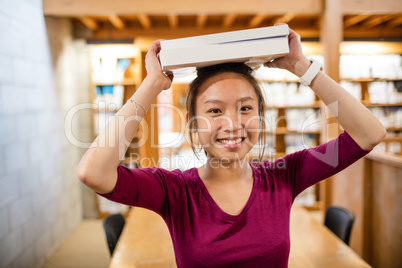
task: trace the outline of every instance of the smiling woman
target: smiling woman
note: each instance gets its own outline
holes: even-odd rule
[[[81,161],[79,167],[79,177],[83,182],[106,198],[133,206],[144,207],[157,213],[164,219],[171,235],[178,267],[287,267],[290,248],[289,224],[291,207],[297,195],[310,186],[344,169],[368,153],[385,135],[385,129],[370,112],[335,82],[308,60],[302,53],[299,35],[290,29],[289,40],[290,54],[264,65],[268,67],[285,69],[304,79],[338,119],[345,131],[335,139],[314,148],[309,148],[286,156],[275,161],[247,162],[246,155],[264,135],[260,135],[260,130],[264,128],[264,100],[260,89],[249,68],[243,64],[226,64],[206,67],[198,71],[198,77],[191,83],[187,101],[188,123],[200,146],[207,153],[207,162],[201,168],[191,168],[185,171],[177,170],[170,171],[156,167],[152,168],[130,169],[119,165],[119,160],[128,148],[126,141],[132,139],[145,112],[159,93],[171,86],[172,76],[166,76],[162,71],[158,56],[160,49],[160,41],[153,41],[146,58],[147,77],[131,98],[119,111],[106,130],[101,132]],[[102,146],[107,139],[112,139],[117,146]],[[137,105],[145,109],[135,109]]]
[[[260,139],[261,147],[260,157],[263,156],[265,145],[265,135],[259,135],[260,130],[265,129],[265,101],[259,85],[253,74],[252,69],[241,63],[228,63],[202,68],[197,73],[197,78],[190,84],[186,103],[188,124],[190,128],[190,141],[194,152],[197,156],[197,152],[195,148],[193,135],[197,132],[201,148],[205,149],[207,155],[209,150],[204,148],[213,145],[233,149],[239,148],[243,144],[243,148],[246,153],[256,144],[258,139]],[[208,133],[212,134],[209,138],[205,137]],[[211,129],[215,126],[215,130]],[[240,158],[244,158],[244,154]]]

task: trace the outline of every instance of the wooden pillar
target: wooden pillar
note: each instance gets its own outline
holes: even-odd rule
[[[338,82],[340,82],[340,72],[339,68],[340,50],[340,45],[342,41],[343,37],[343,23],[341,3],[343,1],[335,0],[325,0],[323,16],[322,15],[321,22],[320,37],[323,48],[323,53],[325,64],[324,63],[325,72],[333,79]]]
[[[340,82],[340,72],[339,68],[340,52],[340,47],[343,37],[343,24],[342,9],[341,5],[342,1],[336,0],[324,0],[323,8],[324,6],[321,22],[320,37],[323,49],[324,63],[324,67],[325,73],[329,75],[333,79],[338,82]],[[325,109],[326,120],[323,120],[322,132],[325,135],[321,135],[322,143],[339,135],[339,127],[329,127],[333,125],[334,119],[327,109]],[[322,204],[322,208],[325,209],[332,203],[332,179],[330,178],[320,183],[320,192]]]
[[[155,99],[143,120],[144,120],[148,127],[142,129],[142,135],[145,135],[147,138],[146,142],[139,149],[141,159],[140,162],[141,167],[149,167],[158,166],[159,156],[159,150],[156,146],[159,144],[159,140],[158,119],[158,111],[154,104],[157,104],[157,100]],[[141,72],[142,80],[145,78],[147,73],[145,67],[145,58],[146,52],[142,51],[140,58]]]

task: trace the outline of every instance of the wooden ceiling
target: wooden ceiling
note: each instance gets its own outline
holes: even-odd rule
[[[304,38],[318,38],[320,34],[320,25],[321,15],[297,14],[288,13],[281,15],[248,14],[212,15],[201,14],[195,15],[122,15],[73,17],[73,23],[76,34],[96,40],[110,40],[128,39],[140,36],[145,37],[168,38],[174,38],[219,32],[252,28],[259,27],[271,26],[278,22],[288,23],[290,27],[296,31]],[[376,38],[380,39],[389,38],[402,38],[402,14],[368,15],[363,15],[346,15],[343,17],[344,27],[343,32],[345,38]]]
[[[218,0],[188,1],[174,0],[167,1],[155,0],[116,0],[112,1],[102,0],[43,0],[45,15],[68,17],[72,19],[76,36],[94,40],[117,40],[130,39],[138,37],[167,38],[174,38],[219,32],[252,28],[258,27],[271,26],[278,22],[288,23],[291,28],[295,30],[304,38],[319,38],[322,15],[325,8],[325,0],[286,0],[276,1],[250,0],[246,2],[242,0]],[[369,0],[363,1],[343,0],[343,10],[341,15],[343,19],[343,38],[361,38],[402,40],[402,7],[399,0]],[[362,6],[361,2],[370,2],[369,6]]]

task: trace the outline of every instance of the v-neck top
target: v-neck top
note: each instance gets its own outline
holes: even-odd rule
[[[242,209],[239,214],[235,215],[230,214],[222,210],[213,198],[206,187],[205,183],[202,180],[199,175],[198,170],[199,169],[194,168],[190,170],[196,174],[192,174],[199,186],[206,199],[210,202],[212,206],[214,206],[217,213],[221,214],[221,217],[228,220],[235,220],[242,215],[247,212],[247,211],[253,202],[256,192],[256,174],[257,170],[252,166],[253,170],[253,182],[251,191],[246,203]]]
[[[287,267],[290,248],[289,226],[291,205],[297,195],[310,186],[342,170],[369,152],[361,148],[345,131],[337,138],[315,148],[310,148],[291,154],[272,162],[252,163],[254,184],[247,203],[238,215],[231,215],[223,211],[212,198],[198,174],[197,168],[192,168],[185,171],[176,170],[170,171],[159,168],[130,169],[123,166],[118,166],[118,180],[112,194],[102,195],[108,199],[129,205],[147,208],[159,214],[165,221],[171,235],[178,267]]]

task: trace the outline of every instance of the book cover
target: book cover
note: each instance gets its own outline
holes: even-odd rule
[[[289,29],[287,25],[281,25],[277,26],[222,33],[170,40],[162,41],[161,46],[160,59],[163,71],[168,73],[174,70],[190,67],[200,68],[206,66],[228,62],[244,62],[253,68],[257,68],[262,64],[273,59],[286,55],[289,51],[288,42],[287,37],[289,33]]]

